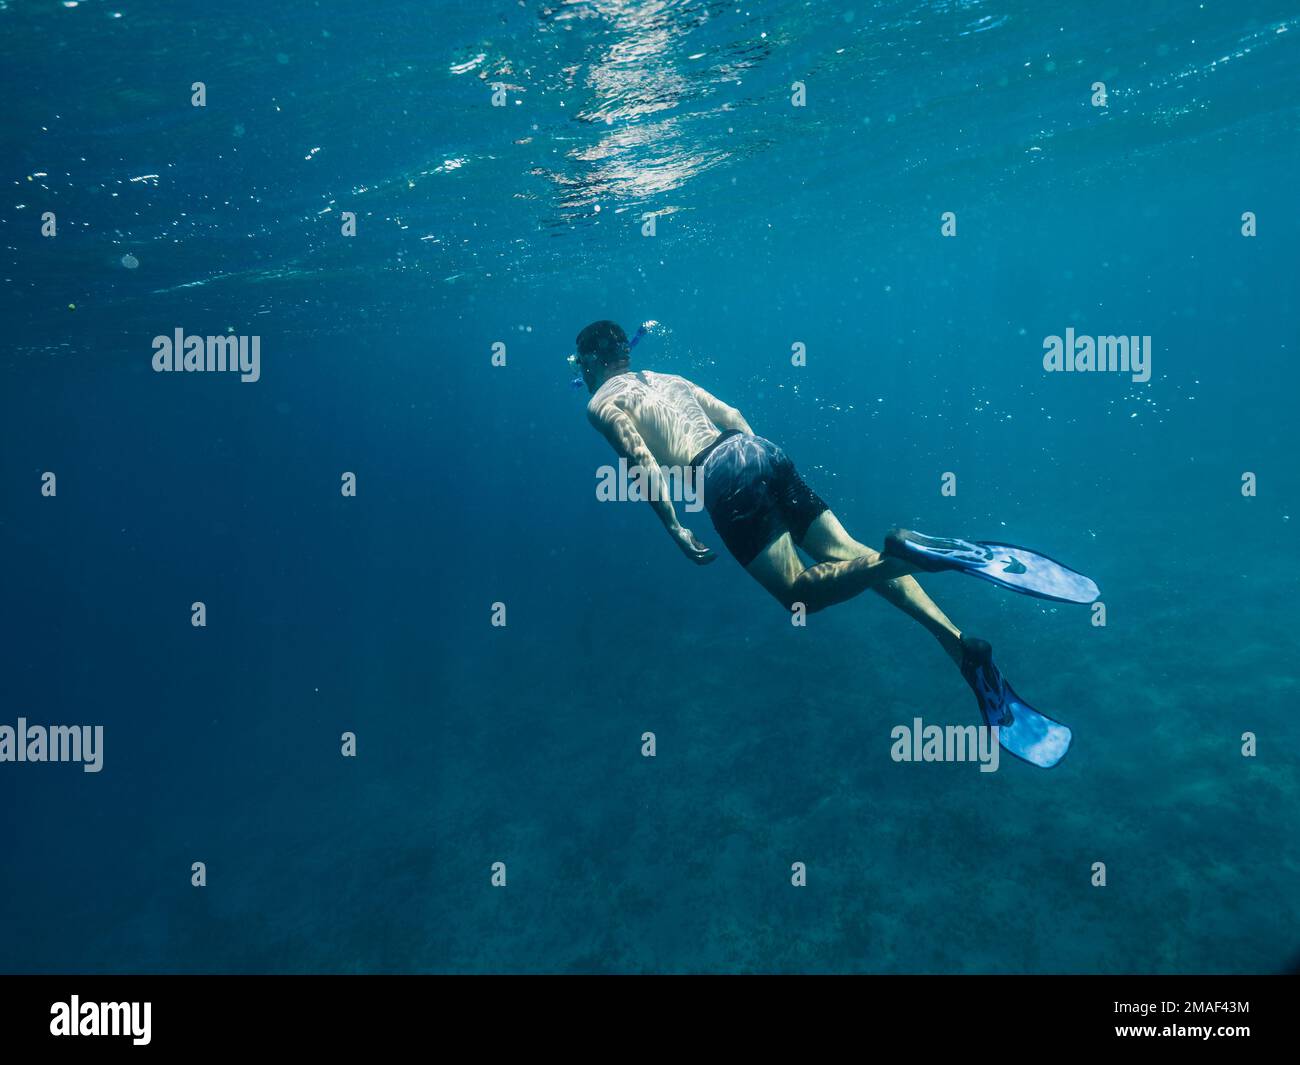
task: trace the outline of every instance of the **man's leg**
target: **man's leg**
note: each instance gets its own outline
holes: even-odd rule
[[[919,622],[936,637],[947,654],[960,666],[962,662],[960,632],[911,576],[901,576],[874,587],[880,595]],[[832,512],[827,510],[813,521],[800,546],[822,564],[835,564],[856,559],[881,559],[882,555],[852,538]]]
[[[882,589],[889,582],[904,578],[911,571],[908,563],[871,552],[859,552],[842,560],[827,561],[805,568],[795,551],[791,535],[787,531],[760,552],[745,569],[765,588],[788,608],[800,602],[810,614],[853,597],[870,588]]]

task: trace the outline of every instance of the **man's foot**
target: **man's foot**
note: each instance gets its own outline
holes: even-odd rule
[[[968,574],[1020,593],[1051,600],[1085,604],[1094,602],[1100,594],[1097,584],[1089,578],[1038,552],[1006,543],[932,537],[902,528],[892,530],[885,538],[884,553],[889,557],[901,559],[914,568],[930,571],[951,570]]]
[[[987,725],[1007,726],[1011,724],[1013,719],[1010,704],[1014,697],[992,658],[991,644],[980,638],[963,635],[961,639],[962,654],[961,673],[974,692]]]
[[[983,546],[958,539],[931,537],[903,528],[895,528],[886,535],[883,554],[902,560],[917,568],[932,572],[983,565],[994,558],[993,552]]]
[[[1069,749],[1073,733],[1068,727],[1040,713],[1021,699],[1002,675],[992,658],[991,647],[987,641],[963,635],[961,639],[963,656],[962,673],[976,695],[985,724],[998,727],[998,740],[1002,747],[1017,757],[1043,768],[1049,768],[1057,764]]]

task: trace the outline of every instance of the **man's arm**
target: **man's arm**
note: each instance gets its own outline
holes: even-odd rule
[[[610,402],[596,410],[589,410],[589,419],[595,428],[604,435],[616,452],[627,459],[630,467],[641,467],[651,486],[649,502],[656,515],[682,551],[698,565],[713,561],[716,554],[699,542],[691,531],[680,524],[667,492],[663,490],[663,482],[659,464],[630,417]]]
[[[752,435],[752,429],[738,410],[730,406],[693,382],[689,382],[696,400],[715,425],[723,429],[733,428]]]

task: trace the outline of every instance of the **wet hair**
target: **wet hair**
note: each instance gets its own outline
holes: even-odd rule
[[[603,365],[608,365],[630,359],[630,346],[625,331],[616,323],[609,320],[601,320],[592,323],[583,329],[576,338],[577,352],[580,357],[595,355]]]

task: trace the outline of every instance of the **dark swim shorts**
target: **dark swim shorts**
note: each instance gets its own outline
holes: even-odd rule
[[[785,452],[770,440],[728,429],[691,461],[694,467],[702,466],[703,500],[718,533],[726,547],[742,566],[748,566],[763,549],[788,530],[796,546],[802,542],[811,523],[829,507],[808,487]]]

